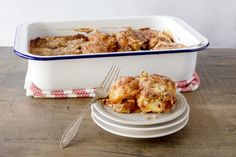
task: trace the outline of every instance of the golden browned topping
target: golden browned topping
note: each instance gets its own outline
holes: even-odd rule
[[[143,35],[136,30],[135,30],[131,28],[127,28],[127,30],[119,32],[116,36],[117,36],[118,44],[119,42],[120,50],[118,51],[124,51],[128,50],[135,51],[141,50],[146,48],[145,46],[146,40]]]
[[[158,113],[167,112],[171,110],[176,103],[176,86],[174,81],[167,77],[155,74],[149,76],[146,72],[142,72],[140,76],[136,77],[132,77],[128,76],[119,78],[117,81],[112,84],[110,89],[108,98],[103,101],[106,105],[108,105],[112,107],[114,111],[122,113],[127,113],[134,112],[139,109],[142,113],[154,112]]]
[[[85,42],[81,44],[82,50],[81,48],[81,53],[92,53],[109,52],[113,52],[117,50],[117,41],[115,35],[111,34],[111,35],[109,34],[97,31],[95,33],[88,36],[88,38],[89,42]]]
[[[79,29],[74,29],[74,31],[82,32],[89,33],[93,31],[93,29],[91,28],[77,28]]]
[[[155,74],[151,75],[147,75],[146,73],[142,73],[140,77],[140,87],[141,91],[137,98],[137,103],[140,108],[144,113],[151,112],[165,112],[170,111],[173,106],[176,102],[176,87],[175,82],[170,79],[167,77]]]
[[[133,77],[128,76],[126,77],[120,77],[117,81],[112,84],[110,90],[109,95],[109,99],[106,99],[106,104],[112,105],[113,109],[118,112],[127,113],[129,113],[133,111],[137,108],[135,97],[139,92],[139,83],[137,79]]]
[[[166,31],[153,30],[149,28],[141,28],[136,30],[129,27],[115,34],[110,34],[103,32],[97,31],[93,31],[93,29],[87,28],[82,28],[78,29],[78,31],[87,33],[86,36],[82,34],[73,35],[69,36],[48,36],[40,38],[39,37],[30,41],[30,53],[38,55],[49,56],[59,55],[78,54],[110,52],[132,51],[147,50],[169,49],[186,47],[182,44],[176,43],[171,33]]]
[[[70,36],[61,36],[49,37],[39,38],[39,37],[35,39],[30,41],[30,52],[33,54],[47,56],[58,55],[77,54],[81,54],[81,44],[88,41],[88,37],[85,36],[81,34],[76,34],[78,35]]]

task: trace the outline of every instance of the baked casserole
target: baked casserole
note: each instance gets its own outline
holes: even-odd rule
[[[30,53],[37,55],[46,56],[68,55],[72,54],[76,55],[77,54],[100,53],[109,52],[119,52],[132,51],[149,50],[168,49],[181,48],[185,47],[184,45],[175,41],[173,35],[168,31],[163,31],[155,30],[147,28],[134,29],[129,27],[117,33],[106,33],[98,30],[92,31],[93,30],[88,28],[79,30],[84,32],[76,35],[60,36],[52,36],[40,37],[30,40]]]
[[[165,76],[155,74],[149,75],[145,72],[141,72],[140,76],[135,77],[127,76],[122,76],[111,85],[109,92],[108,98],[103,100],[103,104],[111,106],[113,110],[117,112],[124,113],[140,112],[147,113],[151,112],[158,113],[169,112],[176,104],[177,99],[176,98],[176,85],[174,81],[169,78]]]

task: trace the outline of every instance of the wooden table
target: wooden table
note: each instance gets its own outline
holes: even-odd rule
[[[32,156],[36,157],[40,156],[45,157],[66,157],[81,156],[86,157],[90,156],[103,157],[109,157],[113,156],[122,157],[141,156],[139,157],[156,156],[189,156],[193,157],[206,156],[232,156],[236,157],[236,49],[210,49],[200,52],[197,65],[197,71],[201,77],[202,83],[200,87],[197,91],[189,93],[184,93],[187,99],[191,109],[190,118],[186,127],[180,131],[171,135],[165,137],[150,139],[134,139],[117,136],[107,132],[98,127],[92,120],[89,113],[85,118],[79,133],[73,141],[71,146],[62,150],[59,147],[59,142],[62,134],[67,126],[78,114],[89,99],[88,98],[78,99],[36,99],[25,96],[25,91],[23,87],[27,64],[27,61],[14,55],[12,48],[0,48],[0,157],[27,157]]]

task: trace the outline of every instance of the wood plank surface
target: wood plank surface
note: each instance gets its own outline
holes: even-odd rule
[[[27,61],[14,55],[12,48],[2,48],[0,50],[0,157],[65,157],[63,156],[72,157],[76,156],[91,157],[109,157],[113,156],[120,157],[127,157],[138,156],[142,157],[157,156],[173,156],[177,157],[181,156],[202,157],[206,156],[219,157],[236,157],[236,49],[210,49],[200,52],[198,56],[197,71],[201,78],[201,86],[197,91],[189,93],[184,93],[191,108],[189,121],[185,128],[178,132],[165,137],[149,139],[137,139],[121,137],[107,132],[98,127],[92,120],[90,114],[87,115],[83,122],[79,133],[73,141],[70,147],[62,150],[59,147],[60,138],[68,124],[75,118],[82,109],[84,104],[89,100],[88,98],[74,99],[36,99],[25,96],[25,90],[23,89],[24,81],[27,65]]]

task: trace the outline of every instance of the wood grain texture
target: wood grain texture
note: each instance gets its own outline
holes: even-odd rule
[[[79,137],[77,136],[70,147],[62,150],[59,147],[59,142],[62,134],[67,126],[76,116],[82,109],[84,104],[89,100],[88,98],[78,99],[34,99],[30,97],[26,97],[23,87],[27,64],[27,61],[14,55],[12,48],[0,48],[0,157],[62,157],[66,156],[71,157],[75,156],[92,157],[112,157],[110,156],[124,157],[141,156],[139,157],[158,156],[184,156],[199,157],[218,156],[231,157],[236,156],[236,49],[210,49],[199,53],[197,67],[202,82],[200,87],[197,91],[185,94],[191,109],[190,119],[186,127],[177,133],[165,137],[150,139],[134,139],[117,136],[109,133],[96,126],[88,113],[79,132]]]

